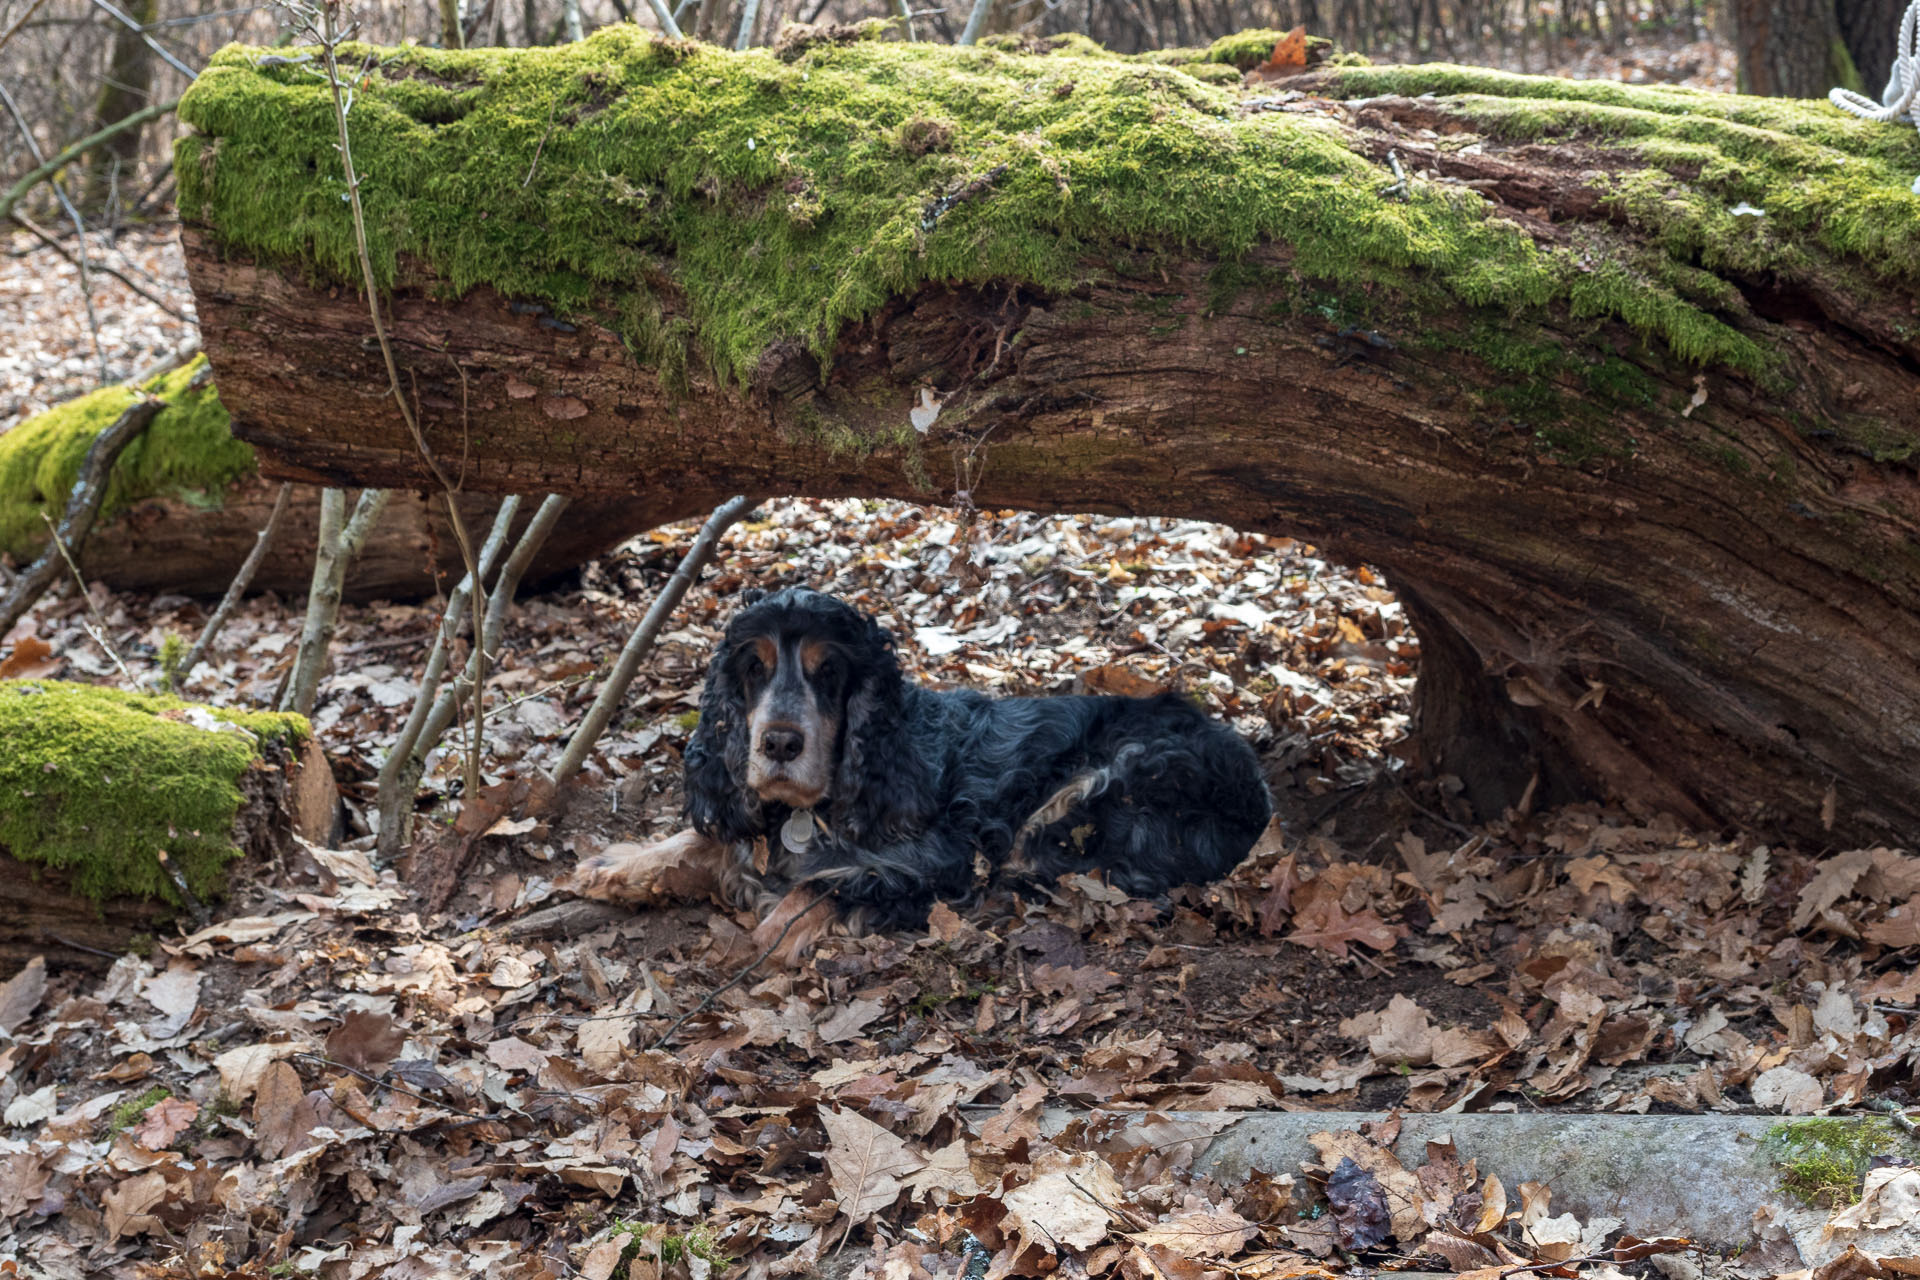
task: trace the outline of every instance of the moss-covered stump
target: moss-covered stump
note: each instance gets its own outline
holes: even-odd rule
[[[1695,821],[1750,823],[1824,840],[1920,839],[1920,228],[1920,138],[1815,104],[1446,68],[1319,67],[1288,81],[1221,85],[1219,62],[1114,58],[1073,39],[1045,52],[809,37],[741,55],[621,28],[560,48],[509,51],[357,50],[353,127],[379,281],[434,444],[481,489],[632,493],[649,520],[688,516],[739,489],[1203,516],[1300,536],[1387,568],[1412,605],[1424,650],[1417,746],[1477,811],[1598,791]],[[219,55],[186,96],[177,158],[190,271],[222,390],[267,471],[311,481],[419,484],[425,479],[369,342],[327,92],[306,61],[233,47]]]
[[[108,951],[187,905],[179,884],[200,904],[222,897],[232,863],[243,856],[274,857],[286,849],[299,822],[326,818],[311,805],[298,822],[302,775],[325,774],[324,760],[306,748],[309,730],[301,716],[202,707],[166,697],[56,681],[0,680],[0,931],[0,967],[42,952],[58,959],[86,954],[71,944]]]
[[[252,448],[236,439],[202,357],[149,380],[144,388],[168,405],[116,464],[101,518],[80,556],[83,573],[117,588],[211,595],[224,592],[272,510],[279,486],[259,477]],[[134,387],[117,385],[78,397],[0,433],[0,554],[23,564],[40,554],[48,537],[43,512],[58,520],[88,444],[134,400]],[[413,596],[433,592],[435,559],[442,578],[464,572],[442,499],[396,494],[348,575],[348,597],[354,599]],[[605,500],[571,508],[534,565],[533,581],[570,569],[650,526],[629,523],[625,501]],[[309,584],[319,516],[319,487],[299,485],[253,584],[256,590],[303,594]],[[462,498],[463,514],[475,525],[490,521],[497,499],[475,493]]]

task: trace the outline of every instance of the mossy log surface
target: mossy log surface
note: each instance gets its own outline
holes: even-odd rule
[[[253,450],[232,436],[228,414],[207,374],[204,357],[149,380],[144,389],[168,405],[117,462],[101,516],[79,557],[83,574],[119,589],[217,595],[226,589],[273,507],[279,486],[258,476]],[[47,542],[46,514],[58,519],[88,446],[134,400],[134,387],[115,385],[77,397],[0,433],[0,553],[24,565],[39,555]],[[426,595],[464,570],[442,498],[400,493],[392,501],[348,575],[347,598],[358,600]],[[590,501],[576,506],[544,547],[532,574],[534,581],[572,568],[651,526],[631,524],[621,500]],[[254,581],[254,590],[303,595],[309,586],[319,514],[319,487],[297,486],[285,518]],[[498,499],[471,493],[461,499],[467,520],[483,528],[490,521]]]
[[[0,961],[23,960],[40,951],[69,958],[64,943],[109,950],[186,905],[160,854],[199,903],[223,896],[231,863],[243,855],[270,857],[286,851],[304,805],[296,779],[310,773],[308,723],[298,716],[195,706],[169,697],[56,681],[0,680]],[[326,818],[310,803],[307,818]]]
[[[1221,85],[1221,51],[1117,59],[1074,39],[1047,50],[812,39],[739,55],[618,28],[565,48],[511,51],[356,50],[355,137],[385,305],[435,447],[482,490],[630,494],[634,519],[682,519],[739,490],[1197,516],[1300,536],[1386,569],[1409,602],[1425,648],[1417,730],[1426,765],[1459,776],[1475,808],[1601,792],[1695,821],[1748,823],[1818,840],[1920,839],[1920,196],[1920,139],[1819,105],[1448,68],[1315,67],[1288,81]],[[389,404],[356,278],[325,89],[304,67],[237,47],[219,55],[182,104],[193,133],[177,151],[189,266],[221,391],[268,474],[324,483],[422,484],[422,466]]]

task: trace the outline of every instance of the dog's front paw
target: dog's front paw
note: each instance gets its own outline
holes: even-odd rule
[[[647,899],[652,877],[644,873],[656,862],[647,855],[649,846],[630,843],[617,843],[581,861],[570,874],[559,881],[558,887],[581,897],[618,902],[633,902]]]
[[[648,843],[620,842],[582,860],[572,874],[559,883],[561,888],[583,897],[621,903],[647,903],[673,899],[694,899],[715,893],[723,847],[691,830]]]

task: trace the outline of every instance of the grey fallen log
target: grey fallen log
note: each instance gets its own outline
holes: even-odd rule
[[[1802,1205],[1782,1189],[1778,1170],[1763,1147],[1767,1131],[1790,1118],[1772,1116],[1476,1113],[1472,1114],[1405,1114],[1394,1152],[1409,1170],[1426,1162],[1426,1142],[1451,1137],[1461,1160],[1476,1160],[1479,1174],[1499,1176],[1516,1208],[1518,1184],[1534,1180],[1551,1187],[1550,1213],[1572,1213],[1583,1222],[1614,1217],[1636,1237],[1684,1236],[1713,1248],[1745,1247],[1755,1239],[1755,1212],[1763,1208],[1792,1235],[1808,1266],[1840,1253],[1851,1242],[1872,1253],[1910,1253],[1920,1246],[1920,1230],[1841,1232],[1823,1243],[1820,1236],[1830,1213]],[[1184,1130],[1202,1145],[1193,1168],[1231,1186],[1258,1169],[1275,1174],[1297,1174],[1302,1163],[1318,1159],[1310,1136],[1323,1131],[1353,1131],[1386,1118],[1384,1113],[1309,1111],[1241,1113],[1197,1112],[1130,1113],[1131,1124],[1167,1126],[1150,1136],[1163,1148],[1175,1130]],[[1088,1113],[1055,1108],[1044,1114],[1042,1129],[1051,1135],[1075,1120],[1094,1122]],[[1125,1113],[1105,1112],[1109,1125]]]

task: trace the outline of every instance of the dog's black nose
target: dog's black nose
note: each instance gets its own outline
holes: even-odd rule
[[[796,728],[772,727],[763,732],[761,742],[762,753],[769,759],[777,763],[787,763],[799,757],[805,745],[804,735]]]

